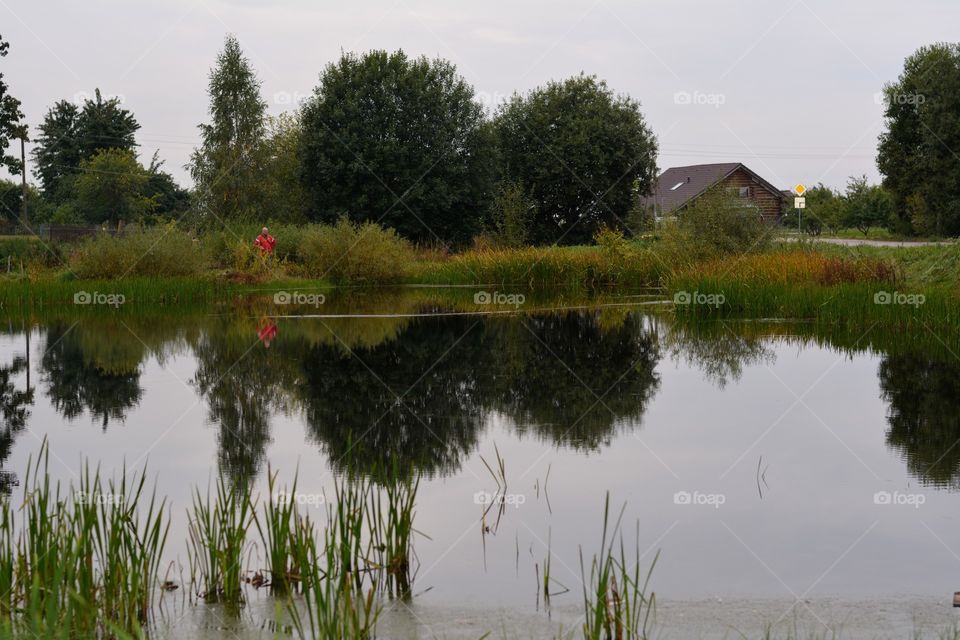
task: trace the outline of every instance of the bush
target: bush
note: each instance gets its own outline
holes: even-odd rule
[[[118,278],[126,276],[185,276],[203,273],[207,267],[206,259],[198,244],[190,234],[171,224],[115,237],[104,234],[82,242],[70,256],[68,265],[73,274],[80,278]]]
[[[303,257],[304,270],[309,276],[327,278],[338,283],[392,283],[400,281],[410,273],[415,256],[414,249],[410,243],[397,235],[394,230],[382,227],[374,223],[355,224],[342,217],[334,226],[314,226],[304,232],[300,250]]]
[[[729,197],[721,189],[715,189],[694,200],[692,204],[680,211],[676,223],[665,225],[662,235],[664,249],[673,263],[682,264],[690,260],[759,251],[766,248],[774,229],[762,220],[758,211],[739,198]]]
[[[202,237],[203,250],[208,261],[217,268],[236,268],[238,244],[247,244],[252,249],[253,243],[263,226],[267,226],[277,243],[274,254],[279,261],[297,263],[302,261],[300,248],[306,227],[292,224],[276,224],[269,222],[265,225],[254,223],[240,223],[230,222],[229,227],[205,233]]]

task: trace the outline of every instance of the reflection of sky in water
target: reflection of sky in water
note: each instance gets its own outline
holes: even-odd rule
[[[639,519],[639,544],[645,565],[661,552],[652,585],[663,598],[780,598],[837,596],[854,600],[905,594],[943,599],[960,586],[960,532],[956,493],[920,485],[908,471],[902,453],[887,446],[888,403],[882,399],[878,379],[879,355],[846,355],[829,348],[766,340],[766,355],[743,362],[742,373],[721,383],[680,349],[671,358],[665,345],[655,369],[658,379],[642,419],[620,414],[597,449],[573,449],[554,431],[517,427],[511,413],[485,407],[476,438],[454,473],[423,481],[418,502],[416,528],[432,536],[415,544],[421,564],[414,591],[432,588],[417,600],[421,607],[480,606],[528,613],[536,608],[536,565],[542,567],[549,535],[555,579],[572,591],[553,600],[556,607],[577,606],[580,596],[578,544],[589,554],[598,544],[605,491],[616,506],[627,503],[624,521],[630,540]],[[182,555],[185,513],[194,486],[205,486],[217,469],[219,432],[193,382],[198,364],[190,347],[165,354],[162,365],[151,355],[140,367],[141,400],[104,431],[85,414],[67,422],[50,404],[40,357],[46,342],[34,332],[31,382],[37,390],[26,431],[18,436],[4,468],[22,476],[29,455],[35,455],[44,436],[50,440],[52,474],[67,482],[86,458],[110,471],[149,457],[149,472],[157,477],[158,492],[172,500],[174,518],[169,552]],[[296,407],[286,414],[272,409],[264,458],[288,480],[299,466],[299,492],[331,491],[328,461]],[[475,493],[497,488],[480,457],[495,465],[494,442],[505,459],[509,493],[523,495],[523,505],[507,507],[496,532],[482,539]],[[550,368],[551,392],[582,385],[566,368],[545,358],[538,366]],[[924,496],[922,506],[874,504],[876,492]],[[2,338],[2,361],[23,352],[23,335]],[[722,506],[674,504],[676,492],[689,492],[695,502],[722,494]],[[478,380],[491,375],[498,353],[476,364]],[[446,401],[428,423],[439,429],[454,405]],[[268,403],[261,388],[243,388],[248,403]],[[604,412],[619,399],[609,396],[589,411]],[[549,467],[550,514],[543,487]],[[505,335],[524,335],[521,326],[504,328]],[[283,324],[272,349],[278,349],[284,338]],[[428,372],[430,362],[423,362],[418,375]],[[12,379],[22,387],[22,373]]]

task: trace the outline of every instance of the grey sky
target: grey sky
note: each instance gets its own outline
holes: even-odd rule
[[[637,98],[661,145],[659,167],[740,160],[784,189],[800,181],[841,187],[850,175],[865,173],[876,181],[875,143],[882,126],[882,108],[876,97],[885,82],[896,79],[905,57],[924,44],[957,38],[960,4],[954,0],[877,1],[792,0],[642,0],[431,2],[424,0],[353,0],[349,2],[233,0],[166,0],[160,3],[125,0],[46,1],[0,0],[0,32],[11,45],[10,55],[0,63],[13,95],[21,99],[30,124],[35,126],[55,99],[91,94],[99,86],[103,93],[121,95],[142,126],[138,139],[144,161],[157,149],[176,178],[186,184],[185,161],[199,137],[196,125],[206,118],[206,76],[227,31],[236,34],[258,73],[272,114],[287,110],[314,88],[319,71],[343,50],[394,49],[451,59],[485,102],[493,104],[506,95],[584,71],[597,74],[613,88]]]

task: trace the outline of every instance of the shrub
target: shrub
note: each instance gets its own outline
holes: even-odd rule
[[[70,256],[68,265],[73,274],[80,278],[120,278],[126,276],[184,276],[200,274],[207,268],[206,260],[197,242],[190,234],[170,224],[116,237],[104,234],[82,242]]]
[[[500,187],[493,204],[493,220],[495,228],[494,240],[498,245],[506,247],[520,247],[527,243],[531,226],[535,217],[536,205],[532,198],[528,195],[521,185],[513,182]]]
[[[679,213],[677,222],[665,226],[662,235],[663,249],[674,262],[683,264],[686,260],[757,251],[767,248],[774,229],[762,221],[757,210],[740,199],[728,196],[721,189],[714,189],[697,199]]]
[[[410,243],[397,235],[395,231],[372,223],[355,224],[342,217],[334,226],[313,226],[303,233],[301,252],[305,271],[309,276],[327,278],[338,283],[391,283],[400,281],[410,272],[415,256],[414,249]]]

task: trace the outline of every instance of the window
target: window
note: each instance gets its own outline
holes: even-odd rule
[[[682,181],[680,182],[679,182],[670,189],[672,191],[676,190],[677,189],[682,186],[686,182]]]
[[[739,188],[739,197],[744,198],[748,198],[750,195],[750,187],[748,186],[744,186]]]

